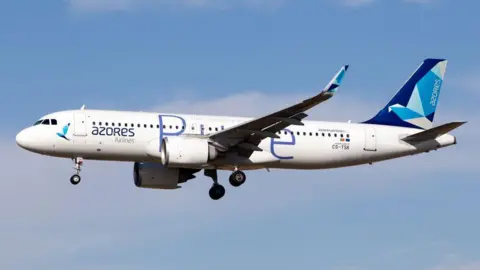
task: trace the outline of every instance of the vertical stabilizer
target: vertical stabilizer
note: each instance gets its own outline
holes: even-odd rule
[[[428,129],[432,128],[435,113],[447,65],[447,60],[443,59],[426,59],[396,94],[388,104],[374,117],[364,123],[385,125],[417,128],[424,129]]]

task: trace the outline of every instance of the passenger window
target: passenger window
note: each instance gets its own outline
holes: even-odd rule
[[[157,124],[156,126],[158,130],[160,126]]]
[[[132,122],[131,127],[134,127],[134,124]]]
[[[318,136],[320,134],[316,133],[315,132],[315,136]]]
[[[332,134],[328,133],[328,137],[331,137],[331,135]]]
[[[43,119],[42,125],[50,125],[50,120],[49,119],[45,119],[44,121]]]
[[[345,135],[347,136],[347,138],[351,137],[348,135],[350,134]]]
[[[128,124],[126,123],[123,125],[126,127],[128,127]]]
[[[139,124],[137,124],[137,127],[140,128],[142,126]]]
[[[105,126],[108,126],[108,122],[107,123],[106,121]]]
[[[144,124],[144,128],[147,128],[147,126],[148,125]]]
[[[92,122],[92,125],[96,125],[96,122]]]
[[[343,134],[341,134],[340,137],[343,138]]]
[[[312,136],[312,132],[310,132],[309,135]]]
[[[334,137],[337,137],[337,134],[335,132]]]
[[[150,124],[150,128],[153,128],[153,124]]]

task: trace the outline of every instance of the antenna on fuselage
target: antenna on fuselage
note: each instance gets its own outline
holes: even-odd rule
[[[81,105],[83,106],[79,109],[81,110],[84,110],[85,109],[85,105]]]

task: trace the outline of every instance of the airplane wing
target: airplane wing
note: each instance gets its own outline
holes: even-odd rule
[[[345,64],[337,73],[322,91],[318,94],[301,102],[289,107],[273,113],[232,127],[210,135],[209,139],[214,142],[219,149],[226,151],[233,148],[237,148],[237,150],[241,156],[249,157],[255,151],[263,151],[258,146],[263,139],[270,137],[276,138],[280,137],[276,133],[291,125],[303,125],[301,120],[308,116],[304,112],[313,107],[331,98],[337,91],[349,66]]]

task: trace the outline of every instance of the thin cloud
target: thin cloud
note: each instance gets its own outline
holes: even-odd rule
[[[343,6],[350,7],[360,7],[367,6],[375,2],[375,0],[344,0],[341,2]]]
[[[480,261],[473,261],[475,262],[459,263],[453,264],[441,265],[428,269],[429,270],[476,270],[480,269]]]
[[[430,4],[436,2],[436,0],[403,0],[408,3],[419,4]]]
[[[68,0],[69,6],[74,10],[84,12],[100,12],[123,11],[130,11],[145,8],[176,8],[199,9],[221,9],[242,8],[264,10],[270,10],[278,8],[286,4],[287,0],[231,0],[227,1],[223,0]]]

